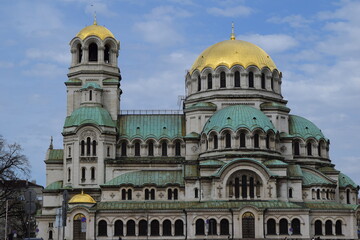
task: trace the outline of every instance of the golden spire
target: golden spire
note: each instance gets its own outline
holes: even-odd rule
[[[230,39],[233,40],[237,39],[235,37],[234,28],[234,24],[232,21],[232,31]]]
[[[97,25],[96,12],[95,10],[94,15],[94,20],[93,25]]]

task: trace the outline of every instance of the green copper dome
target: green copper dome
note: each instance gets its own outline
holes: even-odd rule
[[[246,128],[251,131],[257,128],[263,129],[266,133],[269,130],[277,131],[267,116],[259,110],[255,108],[249,106],[243,105],[234,105],[222,109],[216,112],[207,122],[204,127],[203,132],[207,134],[213,130],[220,132],[222,129],[229,128],[235,131],[240,128]]]
[[[302,117],[294,115],[289,115],[289,135],[292,137],[299,137],[305,139],[313,137],[314,138],[318,140],[322,138],[325,139],[324,135],[318,127],[310,121]]]
[[[68,127],[77,126],[84,124],[93,124],[101,126],[116,127],[115,121],[113,121],[108,111],[105,109],[101,107],[81,107],[74,111],[71,115],[72,116],[67,117],[65,121],[64,128]]]

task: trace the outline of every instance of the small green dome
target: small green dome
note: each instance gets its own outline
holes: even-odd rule
[[[344,188],[350,186],[354,188],[357,188],[358,186],[351,178],[346,175],[342,173],[340,173],[338,177],[339,183],[339,187],[343,187]]]
[[[214,130],[218,132],[225,128],[229,128],[235,131],[241,128],[246,128],[251,131],[257,128],[263,129],[266,133],[269,130],[277,131],[267,116],[259,110],[255,108],[249,106],[243,105],[234,105],[222,109],[218,111],[211,117],[209,119],[203,128],[203,132],[207,134],[211,131]]]
[[[325,139],[324,135],[318,127],[310,121],[302,117],[294,115],[289,115],[289,135],[293,137],[299,137],[305,139],[313,137],[314,138],[318,140],[321,139]]]
[[[95,124],[101,126],[116,127],[115,121],[113,120],[112,119],[108,111],[105,109],[101,107],[80,107],[71,114],[71,116],[67,117],[65,121],[64,128],[68,127],[77,126],[88,123],[89,124]]]
[[[99,84],[92,82],[89,82],[85,83],[85,84],[81,89],[93,88],[96,89],[102,89]]]

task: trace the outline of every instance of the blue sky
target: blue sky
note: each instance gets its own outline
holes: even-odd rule
[[[258,45],[271,55],[279,70],[283,72],[282,92],[293,114],[302,116],[314,122],[331,141],[330,156],[337,168],[349,176],[360,185],[360,114],[359,110],[360,96],[360,2],[341,0],[336,1],[324,0],[248,0],[201,1],[191,0],[99,0],[25,1],[2,1],[0,12],[0,72],[1,76],[0,101],[0,134],[9,141],[21,144],[32,165],[32,178],[45,185],[45,153],[53,135],[55,148],[62,148],[62,127],[65,119],[66,97],[65,83],[70,62],[69,41],[84,27],[93,23],[93,11],[97,12],[98,24],[106,26],[121,43],[119,63],[122,79],[121,109],[178,109],[178,96],[184,95],[184,76],[198,55],[208,46],[230,38],[231,22],[235,22],[235,32],[238,39],[249,41]]]

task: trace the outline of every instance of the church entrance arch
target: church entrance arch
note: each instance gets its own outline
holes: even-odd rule
[[[255,236],[255,219],[254,215],[250,212],[245,212],[242,216],[242,238],[254,238]]]
[[[73,239],[82,240],[86,240],[86,218],[83,214],[79,213],[80,214],[76,214],[73,219]]]

